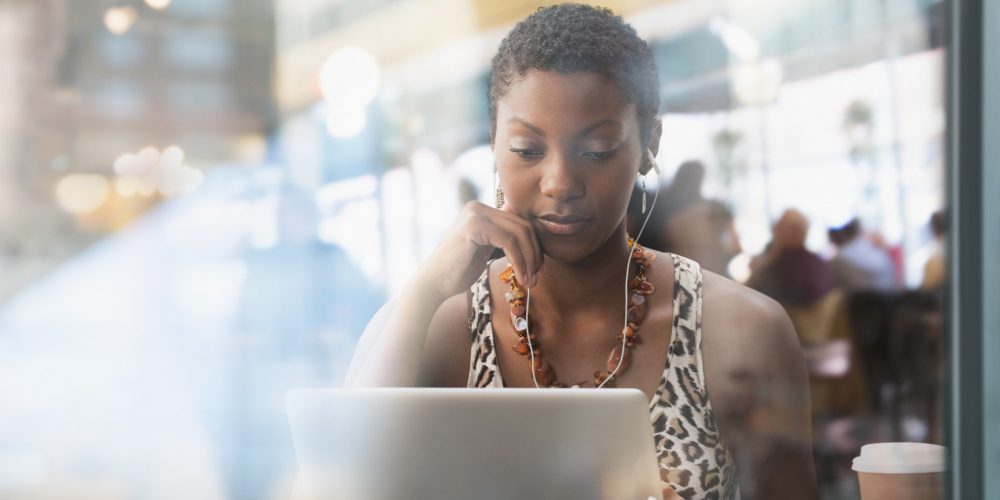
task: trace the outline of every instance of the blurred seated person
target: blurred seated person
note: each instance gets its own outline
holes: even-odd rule
[[[830,265],[818,255],[804,247],[809,226],[808,218],[798,210],[788,208],[772,227],[773,238],[762,254],[755,257],[751,263],[751,275],[746,285],[762,292],[787,307],[797,307],[811,305],[834,288]]]
[[[742,251],[734,223],[733,214],[723,203],[713,200],[702,200],[684,208],[666,221],[668,240],[674,243],[670,251],[688,257],[698,262],[704,268],[729,278],[728,268],[729,262]]]
[[[662,203],[661,208],[663,214],[668,217],[696,202],[704,200],[702,190],[705,174],[705,168],[702,162],[698,160],[687,160],[679,166],[670,185],[662,192],[658,203]]]
[[[842,227],[828,229],[828,238],[837,248],[837,252],[830,264],[834,286],[849,291],[869,290],[878,291],[890,291],[897,288],[897,279],[895,267],[888,253],[862,233],[862,228],[859,218],[854,218]]]
[[[938,210],[932,214],[930,221],[930,225],[935,241],[935,249],[925,264],[923,278],[920,287],[921,290],[930,291],[941,289],[944,285],[946,276],[946,262],[944,258],[944,240],[947,228],[946,216],[944,210]]]
[[[650,219],[648,231],[652,234],[646,242],[651,247],[685,256],[698,262],[703,268],[728,277],[728,265],[731,259],[740,253],[741,249],[731,210],[721,202],[704,198],[702,192],[705,173],[705,166],[699,160],[688,160],[680,166],[670,186],[661,193],[657,204],[662,204]]]
[[[704,168],[698,160],[689,160],[680,165],[670,184],[663,187],[658,195],[656,203],[652,204],[645,230],[640,238],[639,243],[649,248],[665,252],[676,252],[672,249],[676,243],[671,241],[667,229],[667,222],[672,216],[692,204],[702,201],[701,188],[704,176]],[[642,192],[637,185],[628,206],[629,224],[628,228],[630,233],[638,233],[642,222],[645,218],[640,211],[640,200]],[[654,194],[651,190],[646,192],[651,198]]]

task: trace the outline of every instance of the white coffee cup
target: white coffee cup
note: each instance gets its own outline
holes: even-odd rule
[[[943,446],[924,443],[902,442],[864,444],[859,456],[854,459],[852,468],[859,473],[862,500],[893,500],[897,499],[920,500],[938,500],[942,498],[943,473],[945,469],[946,450]]]

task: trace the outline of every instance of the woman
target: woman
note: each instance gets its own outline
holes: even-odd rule
[[[494,58],[489,90],[491,141],[505,202],[500,210],[474,202],[466,205],[456,225],[399,296],[380,310],[364,333],[347,378],[353,386],[411,386],[526,387],[564,385],[635,387],[649,398],[663,485],[669,498],[812,498],[815,494],[809,432],[808,393],[800,349],[790,323],[780,306],[766,297],[698,267],[693,261],[671,254],[640,249],[633,255],[625,230],[626,207],[637,177],[652,170],[661,135],[657,73],[649,48],[623,20],[605,9],[570,4],[541,9],[518,24],[501,44]],[[495,246],[504,250],[505,258],[488,260]],[[627,305],[629,326],[622,329]]]

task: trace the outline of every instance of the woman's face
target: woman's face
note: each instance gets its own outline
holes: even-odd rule
[[[582,72],[565,74],[533,70],[509,87],[507,93],[498,100],[494,151],[502,188],[510,208],[534,226],[544,252],[553,258],[571,262],[583,259],[607,241],[622,224],[644,149],[641,143],[636,106],[625,101],[614,83],[596,73]]]

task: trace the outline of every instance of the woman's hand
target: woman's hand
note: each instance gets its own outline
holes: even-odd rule
[[[464,207],[457,222],[432,254],[424,263],[419,272],[394,301],[392,307],[384,306],[365,330],[353,357],[347,379],[348,385],[360,387],[410,387],[416,384],[422,355],[432,320],[446,300],[467,290],[482,272],[495,247],[502,248],[513,266],[519,281],[526,286],[534,286],[543,261],[541,247],[534,229],[529,222],[518,216],[506,205],[501,211],[474,201]]]
[[[477,202],[469,202],[463,209],[457,222],[426,262],[417,279],[421,280],[426,289],[442,300],[460,293],[469,288],[482,272],[489,257],[495,247],[503,249],[520,283],[527,287],[535,286],[543,261],[543,255],[537,235],[531,223],[513,213],[508,204],[499,210]]]

